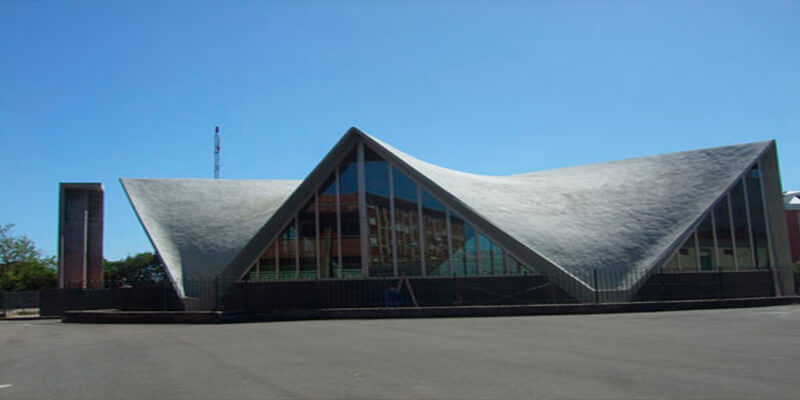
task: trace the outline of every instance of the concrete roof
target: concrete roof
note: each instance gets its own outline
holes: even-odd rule
[[[189,280],[215,277],[248,242],[301,182],[292,180],[230,180],[195,179],[121,179],[122,184],[149,238],[164,262],[175,287],[181,297],[192,295]]]
[[[311,195],[355,143],[362,140],[440,197],[450,206],[515,254],[531,254],[521,259],[536,267],[548,268],[548,273],[564,274],[591,286],[591,269],[618,269],[638,276],[657,265],[693,228],[706,211],[735,184],[736,180],[773,145],[770,141],[659,155],[509,176],[487,176],[456,171],[430,164],[412,157],[354,128],[347,132],[304,181],[256,181],[161,179],[122,179],[123,184],[151,240],[174,278],[224,276],[240,276],[284,224]],[[619,282],[605,282],[603,289],[621,289],[636,283],[621,276]]]
[[[641,271],[651,269],[665,254],[699,219],[771,145],[769,141],[666,154],[509,176],[487,176],[456,171],[430,164],[412,157],[368,135],[369,140],[387,150],[394,156],[447,192],[469,209],[501,231],[574,277],[591,285],[591,269],[616,269],[630,272],[631,276],[642,276]],[[634,282],[619,274],[620,282],[608,281],[606,289],[622,288],[617,285],[631,286]]]

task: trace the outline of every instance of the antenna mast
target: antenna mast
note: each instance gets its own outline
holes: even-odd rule
[[[220,179],[220,154],[221,150],[220,141],[220,137],[219,133],[220,129],[217,125],[215,129],[214,144],[214,179]]]

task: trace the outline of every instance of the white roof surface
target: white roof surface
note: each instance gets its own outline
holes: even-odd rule
[[[344,136],[356,134],[385,150],[448,193],[487,222],[569,274],[587,283],[591,269],[615,269],[641,271],[653,267],[665,253],[735,182],[769,147],[772,142],[761,142],[675,153],[509,176],[487,176],[456,171],[423,162],[355,129]],[[246,247],[259,250],[261,243],[249,243],[302,181],[251,180],[143,179],[123,179],[122,183],[147,233],[175,280],[217,276],[227,266],[242,271],[249,266],[237,264],[251,256],[234,259]],[[185,296],[185,288],[181,286],[178,293]]]
[[[191,296],[192,280],[214,278],[233,259],[298,185],[301,181],[269,180],[160,179],[120,179],[135,210],[151,241],[161,257],[180,296]]]

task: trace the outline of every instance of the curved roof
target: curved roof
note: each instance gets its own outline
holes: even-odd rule
[[[487,176],[456,171],[430,164],[410,156],[370,136],[371,141],[387,150],[398,159],[427,178],[490,223],[551,263],[588,284],[591,269],[617,269],[635,272],[650,269],[698,220],[773,143],[768,141],[659,155],[509,176]]]
[[[593,269],[618,269],[624,272],[618,282],[604,282],[602,289],[623,289],[637,283],[624,275],[643,277],[642,271],[652,270],[698,224],[700,219],[774,143],[769,141],[666,154],[509,176],[488,176],[455,171],[418,160],[352,127],[303,181],[257,181],[162,179],[123,179],[123,184],[150,238],[175,280],[195,277],[240,276],[281,228],[308,199],[356,143],[363,141],[442,200],[525,262],[552,276],[562,276],[581,281],[584,287],[574,290],[592,290],[590,274]]]
[[[161,257],[180,297],[193,296],[191,280],[214,277],[237,255],[301,182],[293,180],[225,180],[203,179],[121,179],[122,184],[151,242]]]

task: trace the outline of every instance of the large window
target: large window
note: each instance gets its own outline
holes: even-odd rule
[[[728,198],[726,195],[714,209],[714,221],[716,229],[717,248],[718,258],[718,266],[724,270],[731,270],[735,269],[735,252],[733,244],[731,220],[728,203]]]
[[[259,281],[274,280],[277,278],[276,261],[276,250],[275,241],[272,241],[266,248],[257,262],[257,265],[252,268],[248,274],[247,279],[253,281]]]
[[[299,279],[315,279],[317,276],[317,257],[316,253],[317,243],[316,216],[316,203],[314,198],[298,213],[299,247]]]
[[[399,275],[414,276],[421,275],[421,259],[419,226],[419,217],[417,204],[418,190],[417,184],[405,175],[396,169],[392,169],[393,173],[395,216],[395,230],[397,257],[397,266]]]
[[[390,182],[389,177],[389,164],[365,146],[364,162],[365,178],[366,212],[368,232],[369,276],[394,276],[392,253]]]
[[[681,271],[696,271],[699,269],[698,262],[698,256],[696,248],[696,238],[694,233],[692,233],[678,250],[678,266]]]
[[[468,223],[454,213],[451,213],[452,257],[454,270],[453,273],[458,276],[478,275],[476,248],[476,237],[474,228]]]
[[[770,267],[767,237],[767,231],[764,211],[761,185],[759,177],[759,169],[755,165],[748,174],[746,179],[747,197],[749,205],[752,235],[754,248],[755,264],[757,268],[766,268]]]
[[[662,270],[667,271],[673,272],[679,270],[678,265],[678,256],[676,253],[672,253],[672,254],[664,265],[663,264]]]
[[[487,235],[478,233],[474,227],[408,176],[393,166],[365,144],[363,148],[363,163],[360,170],[358,146],[353,148],[325,181],[262,253],[245,277],[251,280],[341,278],[368,276],[482,276],[532,273],[530,269],[512,257]],[[368,265],[369,271],[362,271],[363,265]]]
[[[426,274],[429,276],[445,276],[450,275],[450,267],[448,251],[447,234],[447,213],[444,205],[437,200],[426,191],[422,191],[422,202],[425,252],[424,250],[425,258]]]
[[[278,251],[279,261],[278,266],[280,279],[297,279],[297,263],[296,240],[296,219],[292,219],[290,223],[278,237]]]
[[[359,213],[359,201],[357,157],[357,153],[354,148],[339,166],[339,182],[342,260],[342,276],[347,277],[362,277],[361,264],[360,226]]]
[[[715,250],[714,243],[714,232],[712,222],[711,215],[707,214],[698,228],[696,233],[697,235],[699,246],[699,254],[700,270],[705,271],[715,270],[716,268]]]
[[[338,236],[339,238],[336,186],[336,174],[333,174],[322,184],[318,194],[319,230],[320,244],[319,242],[320,273],[321,277],[327,278],[340,277],[339,264],[339,247]]]
[[[733,220],[735,243],[735,250],[738,268],[741,269],[752,269],[755,265],[751,244],[751,233],[749,227],[747,205],[745,197],[743,181],[741,179],[730,192],[730,197]]]

